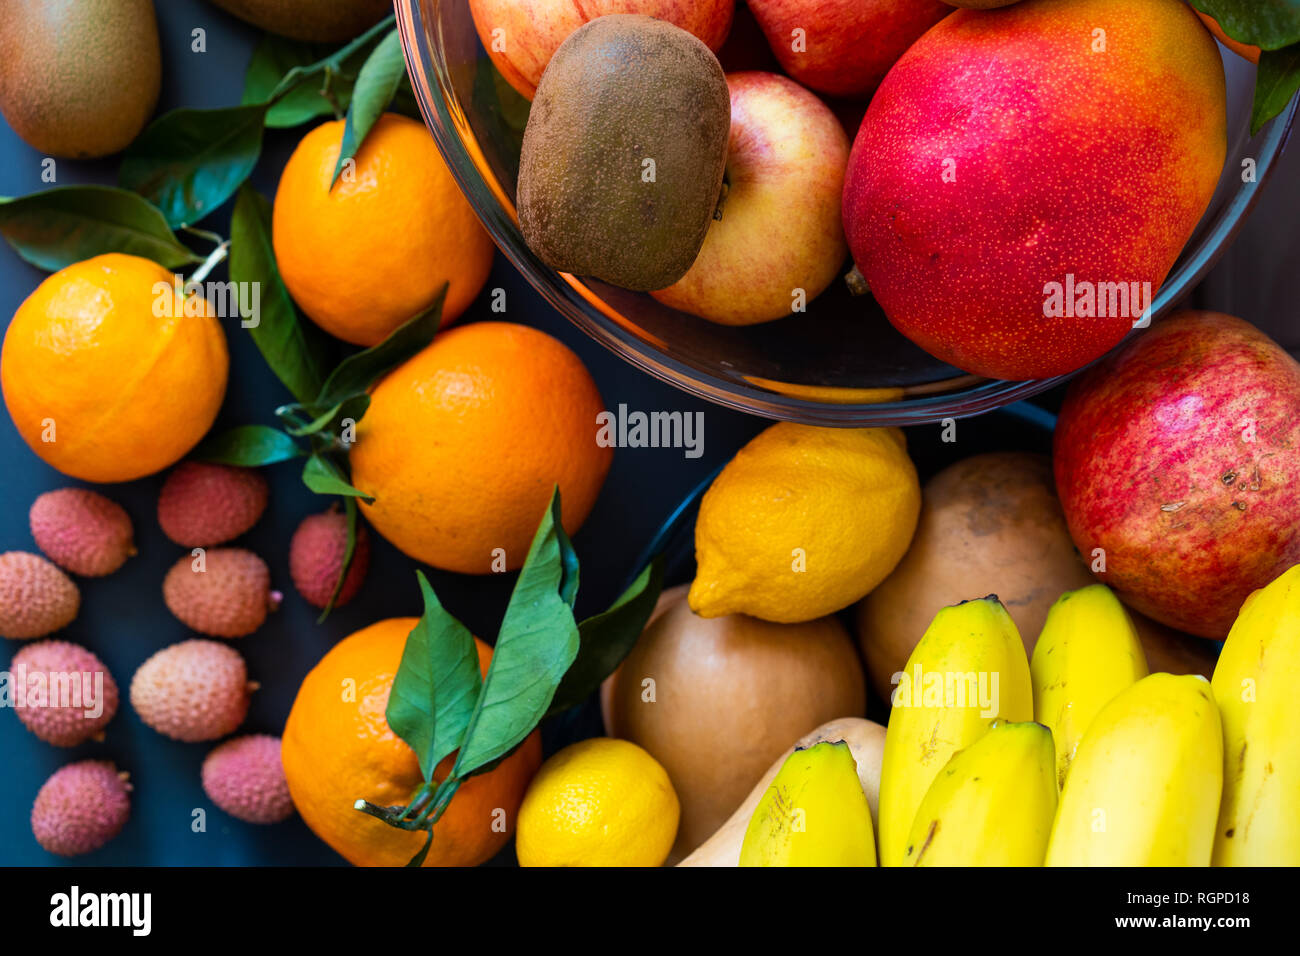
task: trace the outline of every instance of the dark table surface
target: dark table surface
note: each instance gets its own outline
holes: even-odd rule
[[[268,829],[239,823],[209,805],[199,783],[199,767],[210,746],[174,743],[142,725],[125,700],[104,741],[66,750],[42,744],[11,715],[0,716],[0,865],[56,865],[62,862],[38,848],[27,820],[34,795],[51,772],[67,762],[88,757],[111,758],[130,772],[134,785],[132,819],[123,833],[104,849],[77,862],[99,865],[277,865],[342,863],[298,818]],[[605,605],[620,589],[639,552],[682,498],[767,423],[701,402],[637,371],[597,345],[551,310],[500,255],[487,286],[506,289],[510,320],[539,327],[572,347],[592,371],[608,407],[706,413],[704,454],[692,460],[671,449],[619,449],[604,492],[575,542],[582,564],[581,617]],[[241,542],[264,556],[287,600],[258,633],[237,643],[261,686],[242,732],[280,732],[301,679],[326,650],[345,635],[380,618],[420,613],[413,563],[375,535],[371,571],[359,598],[318,626],[314,611],[293,592],[287,569],[287,542],[301,518],[326,506],[302,486],[296,464],[268,468],[273,498],[268,513]],[[120,572],[103,579],[78,579],[83,598],[81,614],[62,636],[91,648],[105,661],[124,693],[136,668],[155,650],[191,636],[165,609],[161,596],[162,575],[184,551],[161,536],[154,513],[161,476],[98,489],[124,505],[134,521],[138,553]],[[1294,292],[1300,257],[1296,227],[1300,205],[1300,151],[1291,152],[1238,243],[1198,294],[1196,304],[1237,313],[1264,327],[1294,351],[1300,349],[1300,326]],[[159,112],[183,106],[217,106],[237,103],[257,32],[199,0],[158,3],[165,80]],[[4,470],[0,505],[0,550],[35,550],[27,523],[28,506],[44,490],[77,484],[46,465],[25,445],[6,414],[0,417],[0,461]],[[256,422],[274,424],[272,409],[289,399],[237,322],[228,321],[232,366],[229,393],[217,427]],[[494,636],[511,582],[505,576],[477,578],[425,570],[445,605],[480,636]],[[0,121],[0,195],[16,196],[50,187],[40,179],[42,158]],[[5,246],[0,249],[0,316],[4,324],[44,276]],[[303,129],[268,132],[264,155],[252,181],[269,198]],[[90,163],[59,160],[57,185],[116,182],[117,160]],[[960,432],[958,449],[968,455],[1012,439],[1005,430],[985,425]],[[207,53],[192,53],[189,35],[198,26],[207,31]],[[483,295],[462,321],[494,318]],[[914,430],[909,439],[920,446],[935,442],[938,428]],[[228,234],[228,207],[211,217],[212,228]],[[19,643],[0,642],[0,667],[6,667]],[[600,732],[591,708],[577,718],[589,733]],[[197,809],[206,812],[206,830],[198,833],[192,823]],[[1040,402],[1051,408],[1060,397],[1048,394]]]

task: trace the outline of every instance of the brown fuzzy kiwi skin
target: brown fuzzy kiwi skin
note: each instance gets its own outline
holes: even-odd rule
[[[666,288],[680,279],[694,263],[719,203],[730,136],[730,95],[721,66],[707,46],[684,29],[642,15],[616,14],[597,18],[569,36],[554,55],[539,84],[524,137],[518,188],[519,221],[527,244],[540,259],[556,270],[594,277],[637,292]],[[647,181],[647,159],[654,161],[654,181]]]

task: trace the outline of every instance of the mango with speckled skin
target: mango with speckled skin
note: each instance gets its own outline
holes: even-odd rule
[[[1176,0],[1027,0],[998,10],[959,10],[930,30],[896,63],[871,102],[853,148],[844,193],[844,223],[856,264],[893,325],[933,355],[969,373],[1020,381],[1074,372],[1115,346],[1142,317],[1210,202],[1226,156],[1226,95],[1222,64],[1216,45],[1191,8]]]

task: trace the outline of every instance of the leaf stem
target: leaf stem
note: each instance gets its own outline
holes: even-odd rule
[[[202,283],[214,268],[228,257],[230,246],[230,240],[222,240],[220,243],[200,266],[194,272],[190,277],[189,281],[195,283]]]

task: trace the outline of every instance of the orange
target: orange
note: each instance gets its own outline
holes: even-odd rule
[[[578,357],[557,339],[527,326],[483,321],[447,331],[375,386],[369,409],[358,425],[351,456],[352,484],[377,499],[362,508],[374,528],[408,555],[439,568],[468,574],[521,567],[556,483],[561,491],[564,529],[572,535],[588,516],[610,467],[613,451],[597,442],[603,402],[595,384]]]
[[[1195,11],[1215,38],[1237,54],[1257,65],[1260,59],[1261,51],[1259,47],[1243,43],[1228,36],[1216,19],[1208,14],[1199,11]]]
[[[109,253],[70,266],[46,278],[16,312],[4,338],[0,367],[5,403],[20,435],[43,460],[63,473],[92,482],[121,482],[155,473],[179,460],[202,438],[214,422],[225,393],[229,362],[225,334],[209,302],[199,296],[176,296],[177,277],[149,259]]]
[[[359,798],[381,806],[406,805],[423,782],[415,752],[389,728],[384,712],[407,638],[417,618],[393,618],[378,622],[347,637],[330,650],[303,681],[286,724],[282,741],[282,761],[291,796],[302,818],[317,835],[355,866],[404,866],[422,847],[427,835],[398,829],[353,808]],[[541,763],[540,733],[535,730],[515,752],[486,774],[470,777],[460,786],[437,825],[425,866],[476,866],[493,857],[508,840],[527,787]],[[481,670],[485,673],[493,650],[476,638]],[[445,779],[455,754],[438,764],[434,780]]]
[[[443,311],[443,327],[463,313],[487,281],[495,248],[439,154],[435,142],[422,124],[395,114],[382,115],[355,158],[355,171],[331,188],[344,130],[344,120],[325,123],[304,136],[282,173],[273,208],[273,246],[281,275],[294,300],[315,323],[342,340],[364,346],[376,345],[401,324],[430,306],[443,283],[450,283]]]

